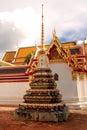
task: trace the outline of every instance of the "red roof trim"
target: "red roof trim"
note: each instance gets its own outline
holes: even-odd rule
[[[29,82],[29,79],[17,79],[19,80],[15,79],[17,80],[0,80],[0,83],[4,83],[13,82]]]

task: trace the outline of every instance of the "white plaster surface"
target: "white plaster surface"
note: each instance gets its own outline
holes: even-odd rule
[[[29,83],[27,82],[13,82],[11,83],[0,83],[0,104],[4,105],[5,104],[10,104],[8,105],[13,104],[15,104],[13,105],[21,103],[23,100],[23,96],[26,92],[27,89],[29,89]]]
[[[79,79],[79,75],[77,75],[77,80],[72,80],[72,73],[71,75],[72,71],[71,68],[68,67],[66,63],[61,63],[57,64],[55,63],[54,65],[54,63],[50,65],[52,69],[54,74],[57,73],[59,76],[59,80],[57,81],[58,87],[57,87],[60,91],[60,92],[63,96],[63,100],[67,103],[65,104],[69,104],[69,105],[74,107],[75,108],[87,108],[87,77],[85,73],[84,76],[83,80],[81,80]]]
[[[66,63],[60,63],[58,64],[52,64],[50,65],[52,69],[54,74],[57,73],[59,77],[59,80],[57,81],[58,87],[57,87],[60,91],[61,95],[62,93],[63,99],[68,100],[68,99],[77,98],[78,97],[77,92],[77,81],[76,80],[72,80],[71,68],[68,67]]]
[[[85,107],[87,108],[87,77],[84,73],[84,78],[83,80],[79,80],[79,75],[77,75],[77,80],[72,80],[72,76],[71,72],[72,72],[71,68],[68,67],[66,63],[58,63],[60,64],[52,63],[54,64],[50,64],[50,66],[53,72],[53,74],[57,73],[59,77],[59,80],[55,82],[58,84],[57,88],[59,89],[61,94],[62,94],[62,98],[65,102],[65,103],[70,105],[70,104],[74,106]],[[26,95],[26,90],[30,89],[29,88],[29,82],[13,82],[11,83],[0,83],[0,104],[3,105],[7,105],[5,104],[10,105],[18,105],[18,104],[23,102],[23,97],[25,93]]]

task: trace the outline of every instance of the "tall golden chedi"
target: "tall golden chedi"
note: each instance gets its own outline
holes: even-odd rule
[[[49,61],[44,48],[44,31],[43,14],[43,4],[42,6],[42,24],[41,41],[41,48],[39,52],[38,53],[38,66],[33,75],[33,78],[29,85],[30,85],[30,89],[26,91],[26,94],[24,96],[24,103],[20,104],[18,109],[15,110],[15,114],[14,114],[16,119],[30,120],[43,121],[52,121],[54,122],[63,121],[67,120],[68,116],[68,107],[63,103],[61,94],[60,94],[58,89],[56,89],[57,85],[53,77],[52,72],[49,66]]]

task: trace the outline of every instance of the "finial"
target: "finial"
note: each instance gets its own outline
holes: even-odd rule
[[[75,43],[78,44],[78,35],[75,39]]]
[[[37,47],[36,40],[34,44],[35,46],[36,47]]]
[[[85,36],[84,39],[84,41],[87,40],[87,36]]]
[[[56,29],[54,27],[53,32],[53,37],[57,36],[56,35]]]
[[[43,3],[42,5],[42,18],[43,16]]]
[[[43,3],[42,6],[42,24],[41,37],[41,44],[43,50],[44,48],[44,25],[43,18],[44,18],[43,11]]]

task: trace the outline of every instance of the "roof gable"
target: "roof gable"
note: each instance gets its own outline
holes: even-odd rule
[[[14,59],[15,53],[16,55],[16,51],[10,51],[6,52],[2,60],[7,62],[12,63],[12,62]]]
[[[31,46],[33,47],[25,47],[19,48],[16,56],[14,64],[15,63],[16,65],[16,63],[23,64],[24,64],[25,59],[28,55],[32,55],[31,54],[36,52],[36,46]],[[47,49],[49,45],[46,45],[46,47]],[[39,47],[40,47],[40,46],[39,45]]]

